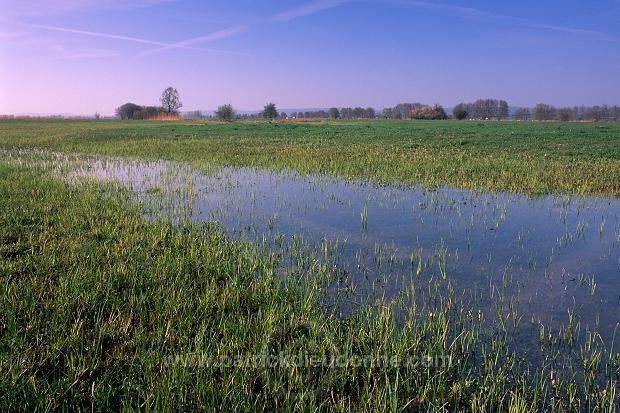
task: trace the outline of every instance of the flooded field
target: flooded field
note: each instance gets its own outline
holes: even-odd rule
[[[330,389],[343,389],[345,397],[356,397],[346,388],[348,380],[378,375],[394,383],[405,379],[408,391],[421,401],[438,389],[458,405],[479,397],[494,406],[509,391],[529,389],[533,402],[548,407],[558,399],[570,407],[615,402],[620,363],[616,337],[620,318],[620,198],[555,195],[533,197],[504,193],[466,191],[443,186],[376,185],[369,182],[286,170],[275,171],[248,167],[218,167],[179,162],[68,154],[34,149],[0,151],[3,168],[0,178],[8,207],[0,216],[7,223],[0,263],[8,282],[5,296],[18,309],[41,298],[58,308],[79,305],[82,312],[56,313],[57,325],[72,332],[84,324],[82,344],[99,339],[101,350],[110,345],[110,334],[129,342],[128,330],[144,341],[134,351],[122,346],[97,358],[97,364],[113,362],[120,369],[126,368],[128,354],[136,358],[132,368],[160,377],[161,372],[212,373],[210,365],[195,364],[197,360],[210,360],[214,351],[223,352],[226,362],[240,355],[238,347],[221,348],[211,337],[230,337],[222,343],[238,341],[240,336],[255,344],[240,353],[245,357],[262,357],[280,334],[315,334],[304,338],[304,346],[344,357],[342,365],[323,364],[316,382],[308,387],[300,373],[289,376],[288,366],[281,371],[284,382],[309,396],[326,380]],[[227,375],[242,374],[245,381],[259,380],[258,392],[272,391],[264,379],[251,379],[269,367],[262,364],[240,368],[220,366]],[[16,361],[30,344],[13,334]],[[151,331],[157,331],[159,343],[154,350]],[[57,337],[42,324],[39,333]],[[398,357],[397,364],[385,364],[386,357]],[[9,327],[18,320],[8,312]],[[167,330],[189,322],[172,334]],[[356,366],[360,358],[370,365]]]
[[[246,168],[225,168],[201,172],[185,164],[104,158],[70,158],[55,154],[54,167],[66,179],[76,181],[84,179],[118,183],[136,195],[149,218],[217,222],[232,239],[251,240],[267,252],[278,256],[282,273],[286,275],[322,272],[331,278],[327,288],[331,311],[344,315],[380,297],[389,299],[409,289],[409,284],[428,285],[437,281],[454,288],[465,304],[482,309],[482,316],[492,319],[499,306],[515,317],[513,334],[537,335],[541,325],[559,328],[568,322],[577,326],[577,331],[597,331],[606,341],[613,338],[620,316],[620,200],[601,197],[548,196],[535,198],[506,194],[476,193],[443,187],[434,188],[377,186],[367,183],[292,172],[272,172]],[[39,157],[50,159],[51,154],[39,153]]]

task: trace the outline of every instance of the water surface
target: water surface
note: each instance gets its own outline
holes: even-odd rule
[[[620,199],[573,196],[549,196],[533,198],[511,194],[476,193],[444,187],[437,188],[377,186],[365,182],[296,173],[226,168],[202,173],[185,165],[166,162],[151,162],[93,159],[72,172],[76,176],[117,181],[135,191],[145,202],[145,207],[157,216],[171,214],[199,221],[217,221],[233,237],[286,245],[290,249],[303,245],[320,259],[330,256],[341,274],[345,274],[348,291],[355,291],[350,302],[360,302],[379,295],[388,297],[397,293],[406,280],[430,278],[451,280],[462,291],[464,299],[483,306],[491,303],[496,290],[503,290],[518,305],[524,320],[554,324],[566,321],[570,312],[576,314],[582,327],[598,331],[609,338],[620,319]],[[326,248],[333,252],[320,254]]]

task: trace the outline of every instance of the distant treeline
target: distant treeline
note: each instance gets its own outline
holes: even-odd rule
[[[491,99],[482,99],[471,103],[460,103],[454,107],[451,114],[447,113],[441,105],[426,105],[419,103],[401,103],[395,106],[378,111],[372,108],[331,108],[327,110],[284,112],[278,113],[274,103],[267,104],[262,112],[250,114],[236,112],[231,105],[221,105],[213,115],[197,111],[182,113],[175,109],[168,110],[161,106],[144,106],[128,102],[118,107],[115,112],[116,118],[124,120],[171,120],[183,118],[196,120],[212,118],[229,121],[236,119],[359,119],[414,119],[441,120],[445,119],[541,121],[595,121],[620,122],[620,106],[599,105],[591,106],[557,107],[547,104],[541,103],[531,108],[527,107],[509,108],[507,101]],[[0,115],[0,120],[59,119],[68,119],[81,120],[102,118],[98,112],[91,116],[59,115]]]
[[[371,119],[376,117],[376,113],[375,109],[370,107],[366,108],[359,107],[353,108],[350,107],[346,108],[337,108],[333,107],[328,110],[324,110],[300,112],[294,112],[289,115],[290,117],[302,119],[307,118],[322,118],[345,119]]]
[[[620,107],[603,105],[590,107],[582,106],[557,108],[549,104],[541,103],[532,108],[526,107],[511,109],[507,101],[494,99],[479,99],[470,103],[460,103],[454,107],[450,115],[440,104],[429,105],[418,103],[401,103],[378,112],[373,107],[344,107],[340,108],[334,107],[326,110],[298,111],[287,113],[279,111],[273,102],[267,103],[262,112],[251,114],[238,114],[231,104],[221,105],[215,113],[215,118],[226,121],[237,119],[265,118],[270,120],[277,119],[374,119],[378,118],[389,119],[411,119],[434,120],[454,119],[461,120],[505,120],[512,119],[522,121],[532,120],[541,121],[620,121]],[[116,109],[116,116],[122,120],[137,119],[175,119],[180,117],[179,109],[183,106],[180,100],[178,91],[172,87],[167,87],[160,97],[161,106],[143,106],[127,102]],[[209,117],[197,110],[184,114],[185,119],[201,119]]]
[[[516,110],[513,116],[514,120],[528,120],[547,121],[551,120],[566,121],[611,121],[615,122],[620,121],[620,106],[615,105],[611,106],[606,105],[586,107],[587,106],[563,107],[557,108],[551,105],[541,103],[532,108],[520,108]]]
[[[453,110],[453,117],[457,119],[493,119],[502,120],[510,118],[509,105],[505,100],[487,99],[480,99],[472,103],[461,103],[455,106]]]
[[[462,103],[454,107],[453,112],[453,117],[457,119],[511,119],[523,121],[531,120],[542,121],[549,121],[553,120],[562,121],[620,121],[620,107],[606,105],[586,107],[587,106],[563,107],[557,108],[552,105],[540,103],[532,108],[526,107],[517,108],[511,115],[507,102],[502,100],[487,99],[483,100],[478,100],[472,103]]]
[[[427,105],[420,103],[401,103],[378,112],[371,108],[333,108],[325,110],[291,113],[287,116],[294,118],[371,119],[379,118],[390,119],[418,119],[439,120],[443,119],[498,120],[507,120],[511,119],[525,121],[529,120],[546,121],[620,121],[620,106],[611,106],[605,105],[588,107],[584,106],[566,107],[557,108],[548,104],[540,103],[532,108],[527,107],[511,108],[506,100],[486,99],[480,99],[470,103],[460,103],[453,108],[451,115],[447,114],[443,107],[439,104]]]

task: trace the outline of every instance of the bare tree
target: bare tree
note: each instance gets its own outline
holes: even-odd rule
[[[555,108],[549,104],[539,103],[534,107],[533,112],[533,116],[534,120],[541,121],[552,120],[555,116]]]
[[[200,110],[195,110],[193,111],[187,112],[184,116],[185,119],[195,119],[195,120],[204,118],[204,116]]]
[[[263,113],[262,111],[262,116],[266,119],[272,120],[278,117],[278,111],[275,104],[271,102],[264,106]]]
[[[216,115],[219,119],[231,122],[235,117],[235,112],[231,104],[226,104],[226,105],[219,106],[217,112],[216,110]]]
[[[466,108],[466,105],[462,103],[456,105],[453,109],[453,117],[458,120],[462,120],[466,118],[469,114],[469,113]]]
[[[393,117],[393,109],[391,108],[384,108],[382,111],[382,117],[386,119],[389,119]]]
[[[499,101],[498,110],[498,118],[499,120],[508,119],[509,117],[509,108],[508,104],[505,100],[501,100]]]
[[[556,118],[558,121],[565,122],[571,121],[573,118],[573,110],[570,108],[560,108],[557,112]]]
[[[529,108],[520,108],[515,111],[514,118],[516,120],[522,121],[526,121],[530,119],[531,115],[530,110]]]
[[[171,87],[167,87],[163,92],[160,98],[160,103],[161,101],[162,106],[168,115],[172,114],[176,114],[178,110],[183,106],[180,100],[178,91]]]
[[[337,107],[333,107],[329,109],[329,117],[332,119],[339,119],[340,117],[340,112]]]

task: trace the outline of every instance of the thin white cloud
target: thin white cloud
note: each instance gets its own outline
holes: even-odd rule
[[[143,56],[163,51],[174,49],[180,49],[189,47],[193,45],[208,43],[232,37],[242,33],[247,30],[247,26],[235,26],[212,33],[208,35],[201,36],[188,39],[172,44],[154,49],[147,50],[138,54],[137,56]]]
[[[50,45],[51,49],[57,52],[62,58],[71,59],[98,58],[118,57],[120,54],[117,50],[105,49],[91,49],[69,50],[63,45],[59,43],[54,43]]]
[[[0,40],[3,40],[5,45],[10,44],[22,49],[27,48],[34,50],[37,54],[47,50],[52,51],[56,57],[71,59],[90,58],[103,58],[120,56],[120,51],[112,49],[88,48],[76,49],[66,47],[64,43],[45,37],[37,36],[36,34],[27,32],[0,32]]]
[[[113,34],[107,33],[87,31],[55,26],[32,24],[27,24],[26,26],[37,29],[66,33],[81,35],[86,36],[96,37],[119,40],[132,42],[137,43],[154,45],[163,46],[169,46],[169,44],[161,42],[144,39],[139,38]]]
[[[620,38],[613,36],[603,32],[591,30],[573,28],[553,25],[539,24],[533,24],[529,23],[528,25],[531,27],[552,31],[567,33],[579,36],[587,36],[607,41],[619,42]]]
[[[620,38],[599,31],[575,28],[548,24],[538,24],[522,18],[493,13],[474,8],[457,6],[441,3],[419,0],[389,0],[393,3],[401,4],[416,7],[421,7],[431,9],[441,10],[457,14],[466,17],[490,20],[508,21],[533,28],[566,33],[578,36],[583,36],[590,37],[595,39],[616,42],[620,42]]]
[[[96,32],[80,30],[62,27],[45,25],[27,24],[26,26],[37,29],[80,35],[85,36],[96,37],[143,44],[165,47],[181,48],[183,49],[203,51],[210,51],[212,50],[183,45],[174,44],[127,36],[119,35],[108,33]]]
[[[414,7],[418,7],[443,11],[450,13],[457,14],[461,16],[486,19],[491,20],[513,20],[514,17],[507,16],[500,14],[492,13],[471,7],[454,6],[453,4],[437,3],[432,1],[416,0],[389,0],[390,3]]]
[[[590,37],[594,39],[615,42],[620,42],[620,38],[600,31],[583,29],[549,24],[538,24],[522,18],[490,12],[471,7],[459,6],[431,1],[423,0],[386,0],[391,3],[422,8],[431,9],[456,14],[464,17],[485,20],[507,21],[537,29],[566,33],[578,36]],[[324,10],[330,9],[355,0],[319,0],[298,8],[283,12],[275,16],[271,21],[290,21],[305,16],[317,13]],[[365,0],[373,3],[382,4],[385,0]],[[616,1],[620,4],[620,0]]]
[[[475,8],[458,6],[432,2],[428,1],[406,0],[396,0],[395,2],[411,6],[442,10],[455,13],[466,16],[472,17],[494,19],[503,19],[507,18],[510,19],[510,17],[483,11]]]
[[[341,5],[350,1],[351,0],[319,0],[301,7],[283,12],[273,17],[271,21],[278,21],[282,22],[289,21],[302,17],[314,14],[319,12],[337,7]]]

